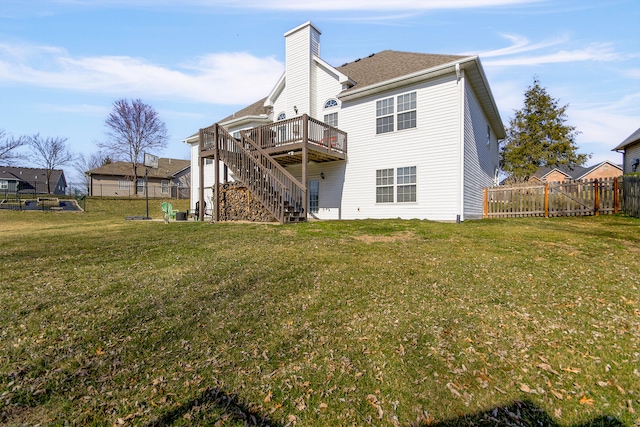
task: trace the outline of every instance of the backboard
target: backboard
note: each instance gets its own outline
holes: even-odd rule
[[[154,155],[146,153],[144,153],[144,165],[145,167],[154,168],[158,169],[158,157]]]

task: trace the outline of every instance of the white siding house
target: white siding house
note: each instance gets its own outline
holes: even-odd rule
[[[283,139],[288,130],[273,124],[301,117],[325,123],[345,133],[348,143],[340,156],[331,158],[330,138],[316,140],[323,147],[309,146],[312,153],[315,148],[325,157],[281,151],[273,158],[301,183],[306,193],[306,216],[320,219],[412,218],[442,221],[454,221],[483,217],[482,188],[494,183],[499,162],[498,140],[504,138],[504,128],[479,59],[474,56],[437,55],[384,51],[335,68],[320,58],[320,30],[308,22],[285,33],[286,67],[284,74],[266,98],[217,123],[230,133],[269,125],[274,139]],[[216,167],[211,158],[204,166],[202,177],[199,171],[204,152],[210,157],[196,134],[184,141],[191,145],[192,177],[192,209],[199,198],[199,187],[204,186],[207,205],[211,199]],[[219,180],[227,178],[220,166]]]
[[[615,148],[614,147],[613,151],[623,152],[623,173],[640,172],[640,127]]]

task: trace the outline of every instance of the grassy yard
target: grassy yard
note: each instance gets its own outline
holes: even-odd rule
[[[0,212],[0,425],[117,425],[420,426],[488,425],[629,426],[640,424],[640,220],[617,216],[577,218],[488,220],[449,224],[420,221],[332,221],[292,225],[142,221],[125,221],[124,216],[145,214],[144,201],[88,201],[86,213]],[[151,201],[149,214],[161,219],[159,202]]]

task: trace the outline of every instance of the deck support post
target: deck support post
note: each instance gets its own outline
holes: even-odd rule
[[[213,208],[215,212],[214,217],[215,222],[220,222],[219,207],[219,198],[220,171],[219,162],[220,158],[219,151],[219,140],[218,124],[216,124],[214,130],[215,151],[214,152],[214,168],[215,172],[214,183],[214,199]]]
[[[308,159],[308,155],[309,117],[306,113],[302,115],[303,123],[303,137],[302,160],[302,174],[303,196],[302,205],[304,214],[304,218],[308,218],[308,208],[307,185],[307,177]]]
[[[201,155],[204,150],[204,133],[203,129],[199,129],[199,155],[198,159],[199,167],[199,200],[198,207],[204,207],[204,172],[205,158]],[[203,222],[204,218],[204,209],[198,209],[198,220]]]

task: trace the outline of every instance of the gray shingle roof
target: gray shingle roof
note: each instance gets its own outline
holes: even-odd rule
[[[631,145],[640,141],[640,128],[639,128],[634,132],[615,148],[611,151],[616,151],[625,149],[627,146]]]
[[[0,166],[0,179],[4,179],[14,181],[23,181],[31,183],[42,183],[46,182],[46,169],[38,168],[4,166]],[[63,179],[63,183],[66,187],[66,179],[64,176],[63,170],[52,170],[51,181],[53,183],[59,183],[61,179]]]
[[[148,177],[162,179],[170,179],[180,172],[190,167],[190,160],[184,160],[165,158],[158,158],[158,169],[150,168]],[[87,170],[86,175],[128,176],[131,176],[132,166],[130,162],[114,162],[88,171]],[[138,165],[136,171],[136,175],[140,177],[145,176],[145,167],[142,165]]]
[[[343,92],[344,93],[375,84],[439,66],[465,58],[465,56],[415,53],[386,50],[338,67],[337,70],[349,77],[351,80],[355,82],[355,86]]]
[[[556,169],[565,174],[571,179],[580,179],[589,173],[593,170],[599,167],[604,163],[608,163],[622,170],[622,166],[609,162],[605,161],[588,167],[577,166],[571,169],[566,166],[546,167],[540,168],[533,176],[538,178],[542,178],[551,172]]]

